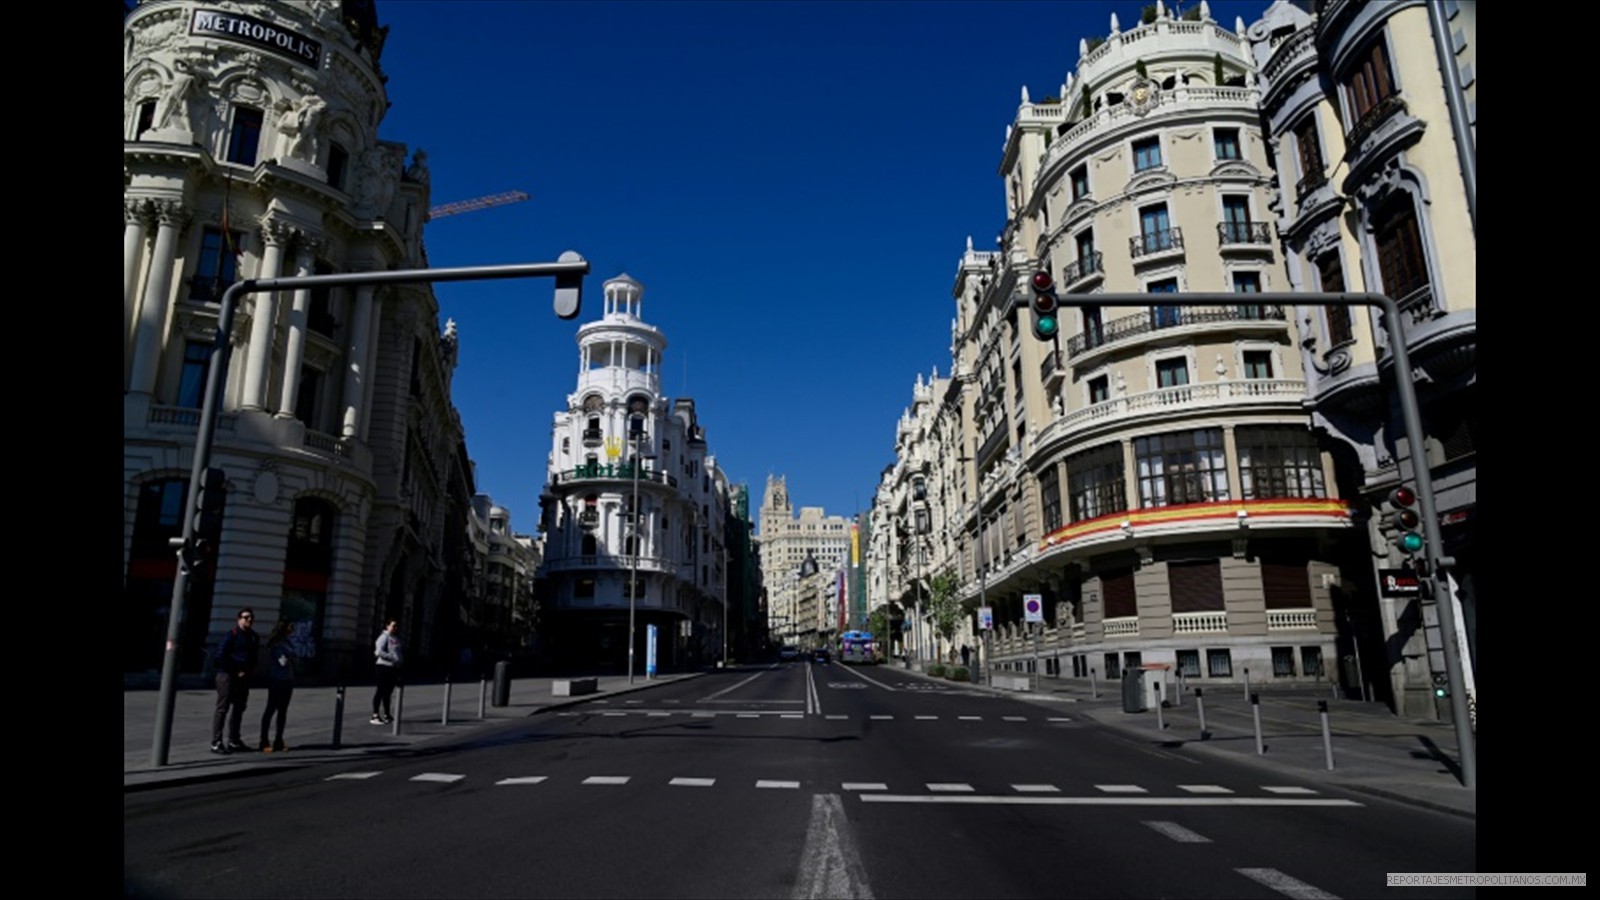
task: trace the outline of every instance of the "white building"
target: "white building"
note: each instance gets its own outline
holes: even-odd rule
[[[836,626],[837,612],[829,619],[818,600],[831,588],[831,582],[808,591],[804,589],[806,579],[833,578],[839,568],[848,565],[852,520],[842,516],[828,516],[822,507],[801,507],[797,518],[783,476],[769,476],[759,517],[764,586],[769,599],[769,625],[773,634],[784,643],[799,643],[809,647],[818,646],[826,639],[824,633]],[[802,576],[801,567],[808,557],[815,561],[818,574]]]
[[[546,490],[542,496],[547,607],[542,622],[544,646],[554,664],[581,667],[626,667],[630,613],[634,623],[634,672],[645,672],[647,625],[658,626],[657,659],[660,666],[690,665],[715,658],[721,647],[726,585],[725,524],[729,511],[730,485],[708,448],[692,399],[667,400],[659,380],[667,338],[641,318],[642,284],[623,274],[604,283],[604,317],[578,329],[579,373],[566,410],[555,413]]]

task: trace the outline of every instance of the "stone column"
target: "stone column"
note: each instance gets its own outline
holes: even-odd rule
[[[129,353],[132,336],[133,320],[138,294],[138,276],[144,256],[147,229],[150,216],[150,205],[148,200],[140,199],[133,200],[125,199],[124,264],[124,329],[123,333],[125,364]]]
[[[303,287],[294,292],[294,298],[288,320],[284,374],[277,415],[281,417],[294,417],[296,410],[306,336],[311,290]],[[298,232],[296,242],[296,277],[302,277],[312,274],[315,256],[321,240],[304,232]]]
[[[381,337],[382,304],[373,293],[373,301],[367,338],[366,357],[366,375],[360,400],[360,423],[358,437],[365,442],[370,439],[370,426],[372,411],[375,401],[376,378],[375,369]]]
[[[276,334],[275,320],[277,312],[275,292],[262,292],[255,295],[241,403],[242,408],[260,410],[266,408],[272,361],[272,352]],[[278,277],[284,245],[292,233],[284,223],[264,218],[260,224],[264,248],[258,279],[270,279]]]
[[[132,366],[129,381],[129,391],[153,395],[159,368],[172,292],[172,276],[178,234],[188,217],[188,212],[179,201],[163,200],[153,202],[151,206],[157,219],[157,232],[155,244],[147,271],[142,303],[138,320]]]
[[[368,365],[369,349],[376,331],[374,304],[375,285],[361,285],[356,288],[353,320],[347,349],[343,392],[344,402],[341,420],[341,436],[346,439],[357,438],[364,417],[365,395],[370,377]]]

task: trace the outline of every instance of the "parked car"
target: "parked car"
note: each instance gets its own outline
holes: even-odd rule
[[[818,648],[813,651],[812,658],[814,663],[825,664],[829,663],[830,659],[830,651],[826,648]]]
[[[800,654],[798,648],[792,645],[784,645],[780,650],[779,657],[780,661],[794,661],[798,659]]]

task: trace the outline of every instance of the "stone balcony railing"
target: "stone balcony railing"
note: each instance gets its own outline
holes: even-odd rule
[[[1191,112],[1209,109],[1237,111],[1244,109],[1254,112],[1259,107],[1260,91],[1254,87],[1225,87],[1193,85],[1176,87],[1161,93],[1154,111],[1146,111],[1145,117],[1167,113]],[[1058,163],[1076,153],[1088,142],[1099,134],[1132,123],[1140,117],[1128,103],[1102,108],[1070,128],[1051,142],[1040,168],[1041,175],[1050,170]],[[1106,44],[1094,52],[1102,52]]]
[[[147,424],[194,428],[198,426],[202,411],[198,408],[153,405],[148,408]],[[233,432],[237,417],[232,414],[222,413],[217,416],[217,430],[223,432]]]
[[[1268,631],[1291,630],[1305,630],[1317,628],[1315,609],[1294,609],[1266,610],[1266,623]]]
[[[1139,620],[1137,616],[1110,618],[1103,621],[1104,634],[1107,638],[1114,637],[1136,637],[1140,634],[1139,625]]]
[[[1109,400],[1076,410],[1056,419],[1040,432],[1034,443],[1036,449],[1091,425],[1101,424],[1179,409],[1187,411],[1206,408],[1256,404],[1277,405],[1295,403],[1307,397],[1307,386],[1303,380],[1273,379],[1247,379],[1234,381],[1204,383],[1159,389]]]
[[[1173,613],[1173,634],[1224,633],[1228,631],[1227,613],[1223,611],[1205,611],[1201,612]]]
[[[545,572],[557,572],[600,569],[627,572],[631,571],[635,564],[634,557],[624,554],[586,554],[574,556],[546,559],[543,567]],[[679,565],[669,558],[642,556],[637,559],[637,567],[639,572],[653,572],[676,573]]]
[[[556,473],[555,483],[564,484],[579,481],[594,480],[633,481],[635,477],[633,467],[627,463],[613,464],[604,464],[597,463],[576,467]],[[638,473],[639,483],[663,484],[673,487],[677,487],[677,480],[675,476],[659,470],[641,469]]]

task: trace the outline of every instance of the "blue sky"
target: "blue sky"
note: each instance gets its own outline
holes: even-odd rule
[[[518,532],[535,528],[554,411],[564,406],[578,373],[576,327],[599,317],[602,281],[625,271],[645,285],[643,317],[666,334],[663,386],[669,397],[694,397],[710,448],[733,481],[750,484],[754,516],[768,474],[785,475],[793,502],[843,516],[868,508],[882,469],[893,461],[894,430],[918,374],[948,373],[953,276],[969,234],[978,250],[992,249],[1005,221],[999,153],[1025,84],[1034,100],[1053,94],[1076,63],[1079,38],[1105,35],[1113,11],[1125,28],[1137,21],[1141,2],[641,2],[532,3],[513,0],[381,0],[378,18],[391,28],[382,59],[392,105],[379,134],[428,152],[434,205],[515,190],[530,194],[526,202],[438,218],[425,231],[431,264],[438,267],[547,261],[572,248],[592,262],[580,319],[562,322],[551,314],[549,280],[438,284],[441,318],[457,321],[462,352],[453,387],[480,489],[510,509]],[[1249,25],[1268,3],[1212,1],[1213,18],[1231,28],[1237,14]]]

